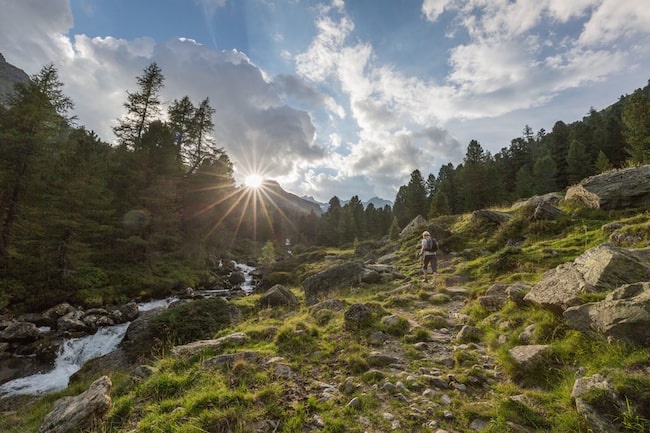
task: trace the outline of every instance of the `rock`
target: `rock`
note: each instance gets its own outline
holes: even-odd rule
[[[174,346],[171,350],[172,353],[177,356],[192,356],[202,351],[218,352],[227,346],[234,346],[241,345],[248,341],[248,336],[242,332],[236,332],[216,339],[195,341],[184,345]]]
[[[276,284],[265,292],[259,299],[259,305],[265,307],[295,306],[299,304],[298,298],[287,288],[281,284]]]
[[[318,312],[324,310],[342,311],[347,305],[345,302],[338,299],[329,299],[312,306],[309,309],[309,313],[312,317]]]
[[[42,334],[35,324],[28,322],[13,322],[0,333],[0,340],[11,342],[32,342],[37,340]]]
[[[367,361],[370,366],[377,367],[383,367],[391,365],[399,364],[403,363],[401,359],[393,355],[380,352],[376,352],[372,351],[367,357]]]
[[[74,310],[61,317],[57,321],[57,328],[61,331],[82,332],[87,333],[90,329],[87,324],[82,321],[83,316],[84,312],[80,310]]]
[[[364,267],[363,262],[357,261],[337,265],[306,278],[303,282],[303,287],[305,294],[305,300],[307,305],[312,305],[318,302],[319,298],[331,291],[342,288],[348,288],[352,286],[359,286],[364,272]]]
[[[472,212],[471,221],[472,224],[481,225],[486,224],[499,225],[508,221],[513,217],[507,213],[494,211],[486,209],[483,209]]]
[[[234,286],[238,286],[245,282],[245,276],[243,272],[239,271],[233,271],[228,278],[229,283]]]
[[[426,225],[426,221],[421,215],[417,215],[411,222],[405,226],[399,234],[400,239],[401,238],[405,237],[414,232],[418,230],[423,226]]]
[[[605,402],[600,402],[618,412],[624,412],[625,406],[606,379],[600,373],[590,377],[580,378],[575,381],[571,396],[575,403],[577,412],[586,419],[594,433],[609,433],[621,431],[621,430],[604,415],[600,411],[589,404],[585,396],[596,390],[605,391],[599,394],[608,400]]]
[[[221,355],[210,358],[202,362],[202,365],[206,367],[228,368],[232,368],[235,362],[240,361],[250,362],[253,363],[257,363],[261,357],[260,353],[257,351],[246,351],[234,353]]]
[[[131,303],[126,304],[119,309],[120,312],[124,321],[125,322],[132,321],[139,317],[139,309],[137,303],[133,302],[129,302]]]
[[[601,245],[587,251],[573,261],[562,264],[552,270],[546,272],[541,279],[524,297],[525,301],[560,314],[569,307],[582,305],[581,295],[587,293],[599,293],[608,291],[623,284],[635,283],[641,281],[650,281],[650,248],[638,249],[626,249],[605,245]]]
[[[650,345],[650,282],[642,282],[621,286],[608,295],[603,301],[585,304],[577,307],[568,308],[563,314],[568,326],[590,335],[598,333],[617,340],[644,346]]]
[[[538,366],[547,359],[546,355],[550,354],[553,350],[552,346],[548,345],[525,345],[523,346],[518,346],[514,347],[508,351],[509,354],[517,365],[524,371],[533,369]]]
[[[568,189],[565,196],[566,201],[578,201],[591,208],[612,209],[623,209],[633,207],[641,207],[650,205],[650,165],[639,166],[603,173],[586,179]]]
[[[113,385],[107,376],[102,376],[90,385],[87,391],[74,397],[65,397],[56,401],[51,412],[45,416],[43,423],[38,429],[38,433],[61,433],[76,432],[80,430],[93,428],[98,425],[111,408],[112,403],[109,394]]]
[[[462,342],[466,342],[479,341],[483,333],[480,328],[468,325],[464,325],[456,336],[456,340]]]
[[[344,314],[344,318],[346,326],[350,329],[361,329],[370,321],[371,317],[371,310],[366,306],[362,304],[352,304]]]
[[[146,365],[140,365],[131,371],[130,376],[132,380],[137,381],[141,381],[145,380],[158,370],[154,367]]]

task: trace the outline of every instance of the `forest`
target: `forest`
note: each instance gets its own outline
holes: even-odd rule
[[[139,296],[154,296],[189,286],[198,287],[210,279],[210,272],[223,258],[259,259],[262,254],[284,255],[288,242],[292,250],[347,245],[388,235],[393,237],[418,214],[428,218],[451,214],[458,214],[563,189],[588,176],[615,168],[650,163],[650,86],[633,91],[602,111],[591,110],[582,120],[569,124],[557,120],[551,131],[533,131],[527,124],[520,135],[494,155],[484,150],[478,140],[470,140],[462,164],[444,164],[437,175],[412,171],[409,183],[400,187],[392,207],[377,208],[370,204],[365,208],[356,194],[344,203],[334,195],[325,214],[292,212],[268,205],[260,218],[253,203],[261,198],[242,186],[237,186],[233,176],[233,165],[223,147],[211,139],[213,110],[208,99],[193,102],[186,96],[165,106],[159,94],[164,85],[163,71],[153,62],[136,78],[137,90],[126,94],[125,113],[114,130],[116,144],[110,144],[78,124],[70,114],[74,103],[64,93],[55,65],[46,65],[26,83],[18,83],[0,106],[0,308],[16,311],[37,311],[64,300],[87,305],[124,302]]]

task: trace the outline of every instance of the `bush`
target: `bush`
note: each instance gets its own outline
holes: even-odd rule
[[[149,325],[149,331],[156,340],[164,346],[183,344],[198,340],[211,338],[220,330],[228,326],[232,321],[229,303],[220,298],[191,301],[168,309],[152,319]]]

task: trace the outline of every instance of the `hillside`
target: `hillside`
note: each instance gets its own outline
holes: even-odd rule
[[[126,343],[125,351],[137,349],[142,356],[155,341],[154,357],[137,358],[129,367],[111,357],[88,365],[66,390],[50,397],[12,401],[29,410],[14,411],[6,400],[0,426],[6,432],[36,431],[58,397],[78,394],[103,375],[110,377],[112,407],[102,423],[87,431],[100,432],[428,432],[447,433],[474,432],[647,432],[650,425],[650,341],[630,342],[622,338],[630,333],[603,335],[570,327],[568,319],[525,299],[556,273],[574,263],[589,262],[582,288],[589,287],[599,265],[598,250],[614,254],[614,271],[603,270],[607,291],[586,290],[579,294],[580,304],[602,302],[615,286],[650,265],[647,254],[650,241],[650,213],[647,207],[616,210],[593,209],[558,199],[558,195],[532,199],[509,207],[433,219],[404,232],[398,240],[362,243],[354,251],[310,248],[267,266],[262,273],[266,286],[280,282],[284,288],[234,299],[227,308],[203,300],[171,307],[149,323],[151,331]],[[439,274],[435,285],[422,284],[415,255],[422,228],[426,228],[440,239]],[[218,311],[233,319],[228,323],[200,319]],[[533,218],[531,209],[558,210],[551,218]],[[624,256],[643,256],[628,272]],[[196,341],[197,330],[211,333],[213,340]],[[328,281],[322,273],[334,269]],[[575,394],[578,382],[586,389]],[[353,269],[363,270],[357,281]],[[312,299],[314,289],[320,290],[318,299]]]

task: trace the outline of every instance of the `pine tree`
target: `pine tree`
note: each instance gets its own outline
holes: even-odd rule
[[[613,169],[613,166],[603,151],[601,150],[598,155],[598,157],[595,164],[598,173],[603,173],[612,169]]]
[[[641,89],[637,89],[630,97],[626,105],[622,115],[622,119],[625,126],[625,135],[627,142],[626,150],[629,155],[629,161],[633,164],[646,164],[650,163],[650,98]]]

